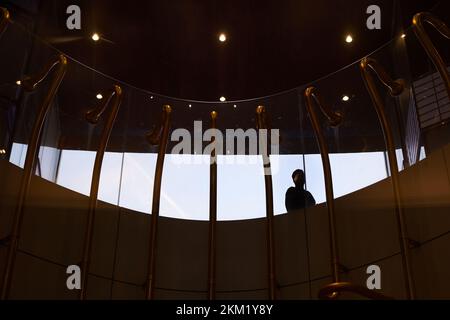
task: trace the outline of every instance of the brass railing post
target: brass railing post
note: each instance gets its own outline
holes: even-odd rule
[[[366,87],[371,97],[373,105],[376,110],[382,129],[387,150],[388,156],[388,160],[391,173],[395,204],[395,208],[402,260],[405,281],[406,293],[408,299],[414,299],[415,297],[411,266],[410,265],[409,241],[406,224],[401,199],[401,195],[397,159],[395,151],[395,145],[393,136],[389,121],[386,115],[383,100],[378,91],[371,73],[372,70],[384,85],[388,88],[392,96],[398,96],[404,90],[404,82],[401,80],[394,81],[377,62],[377,61],[371,58],[363,58],[360,63],[360,69]]]
[[[377,292],[377,291],[369,289],[365,287],[348,282],[340,282],[336,283],[332,283],[320,289],[319,294],[319,298],[324,300],[331,299],[336,293],[345,292],[351,292],[370,299],[377,300],[395,300],[391,297],[389,297]]]
[[[153,189],[153,193],[150,232],[150,249],[148,263],[148,270],[146,282],[146,299],[153,299],[154,295],[155,273],[156,250],[157,246],[157,235],[160,201],[161,186],[163,169],[164,162],[167,145],[170,126],[170,115],[172,110],[169,105],[164,105],[162,115],[162,120],[158,129],[148,136],[148,139],[151,144],[158,144],[159,148],[158,153],[155,171],[155,175]]]
[[[413,30],[419,41],[436,68],[440,75],[444,83],[447,93],[447,94],[450,99],[450,78],[449,73],[445,64],[442,58],[432,42],[424,28],[424,22],[428,23],[434,27],[439,33],[448,39],[450,39],[450,29],[440,20],[438,18],[427,12],[421,12],[414,15],[412,22]]]
[[[10,21],[10,16],[9,12],[6,8],[0,7],[1,14],[0,21],[0,37],[1,37],[7,26]]]
[[[97,206],[97,201],[102,164],[105,152],[122,100],[122,90],[119,85],[115,85],[113,91],[112,89],[99,104],[96,108],[88,111],[85,116],[87,121],[92,124],[97,124],[100,118],[112,100],[113,102],[109,116],[102,131],[99,146],[96,155],[91,183],[88,213],[84,240],[81,272],[82,270],[81,285],[81,289],[78,297],[82,300],[86,299],[88,278],[90,265],[95,217]]]
[[[2,291],[1,296],[2,300],[8,299],[10,290],[16,255],[18,247],[21,229],[24,211],[24,205],[29,192],[30,185],[33,174],[35,170],[36,159],[43,125],[54,98],[66,72],[67,60],[65,56],[61,54],[57,60],[51,62],[45,67],[41,73],[36,76],[30,77],[26,77],[20,82],[25,91],[34,91],[40,83],[46,78],[53,68],[57,66],[55,73],[46,96],[37,111],[37,115],[34,121],[26,156],[18,197],[17,204],[13,218],[13,224],[9,242],[6,265],[4,269]]]
[[[208,262],[208,300],[215,300],[216,282],[216,233],[217,211],[217,157],[215,136],[213,136],[212,141],[214,144],[210,159],[210,188],[209,211],[209,229]],[[212,110],[211,115],[211,128],[215,130],[216,126],[217,112]]]
[[[275,259],[274,236],[274,221],[273,196],[272,177],[270,161],[270,150],[268,141],[262,141],[260,134],[258,138],[259,142],[260,153],[262,153],[264,170],[266,205],[267,240],[268,258],[268,277],[269,299],[274,301],[276,298],[276,280]],[[267,130],[267,126],[266,111],[264,106],[258,106],[256,110],[257,126],[258,131],[263,130]],[[267,133],[266,138],[268,139],[270,133]]]
[[[334,284],[335,283],[339,282],[339,273],[340,263],[336,227],[336,222],[334,206],[334,197],[330,162],[328,149],[317,115],[313,106],[314,103],[318,105],[321,111],[326,117],[328,120],[330,126],[338,126],[342,120],[342,116],[338,113],[331,110],[324,105],[315,87],[308,87],[304,93],[306,101],[306,108],[309,115],[319,148],[323,167],[326,196],[326,202],[328,214],[329,228],[329,240],[331,260],[331,273]]]

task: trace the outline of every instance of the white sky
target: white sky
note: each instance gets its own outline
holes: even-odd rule
[[[175,155],[167,154],[164,166],[161,194],[160,215],[185,219],[208,220],[209,212],[209,157],[201,155]],[[217,175],[218,187],[218,220],[248,219],[265,216],[265,198],[264,177],[262,169],[262,159],[258,156],[236,156],[224,155],[218,157]],[[151,209],[154,173],[157,155],[152,153],[113,153],[107,152],[104,158],[100,183],[99,198],[104,201],[149,214]],[[387,177],[383,152],[367,152],[365,153],[343,153],[330,155],[335,197],[339,197],[367,186]],[[325,202],[325,195],[322,166],[319,154],[303,155],[283,155],[271,156],[274,203],[275,214],[285,213],[284,200],[286,189],[293,185],[291,177],[292,172],[298,168],[304,169],[306,176],[306,187],[313,195],[318,203]],[[89,194],[95,152],[78,150],[63,150],[56,182],[60,185],[86,195]],[[54,181],[56,158],[56,150],[49,148],[41,148],[40,152],[42,175],[46,179]],[[14,144],[10,162],[23,166],[27,146]],[[397,153],[401,164],[401,153],[398,149]]]

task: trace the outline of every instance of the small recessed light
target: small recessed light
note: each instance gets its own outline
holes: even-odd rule
[[[221,102],[225,102],[226,100],[227,99],[223,96],[222,95],[219,99]]]
[[[4,149],[0,149],[0,155],[2,155],[6,154],[6,150]]]
[[[223,33],[222,32],[219,36],[219,41],[221,42],[225,42],[227,39],[226,35]]]
[[[20,86],[21,85],[21,81],[19,80],[17,80],[16,83],[16,85]]]
[[[103,98],[102,94],[98,93],[96,96],[97,99],[101,100]]]
[[[407,35],[403,33],[401,36],[401,38],[405,38],[406,36]]]
[[[100,39],[100,35],[99,37],[98,33],[93,33],[91,37],[92,40],[94,41],[98,41]]]
[[[193,106],[190,104],[187,106],[190,108]]]
[[[354,40],[353,39],[351,35],[347,35],[345,41],[348,43],[350,43]]]
[[[153,99],[155,97],[151,96],[150,95],[150,99]]]
[[[237,105],[235,104],[232,106],[235,108],[237,108]]]
[[[342,101],[344,101],[345,102],[350,100],[349,96],[345,95],[343,96],[342,97]]]

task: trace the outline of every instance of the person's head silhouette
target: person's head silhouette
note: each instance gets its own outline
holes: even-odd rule
[[[292,178],[295,185],[297,187],[303,188],[305,183],[305,176],[304,171],[300,169],[296,169],[292,174]]]

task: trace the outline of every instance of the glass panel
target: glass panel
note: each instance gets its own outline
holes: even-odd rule
[[[85,195],[90,195],[90,189],[95,156],[95,152],[91,151],[71,150],[63,150],[61,156],[58,175],[57,179],[57,183],[62,186]]]
[[[218,220],[232,220],[247,219],[263,217],[266,215],[265,202],[264,176],[262,173],[262,161],[259,156],[229,155],[218,157],[218,189],[218,198],[217,207]]]
[[[157,155],[154,153],[125,153],[123,163],[119,205],[123,207],[146,213],[151,213],[151,207],[153,194],[154,170],[156,163]]]

